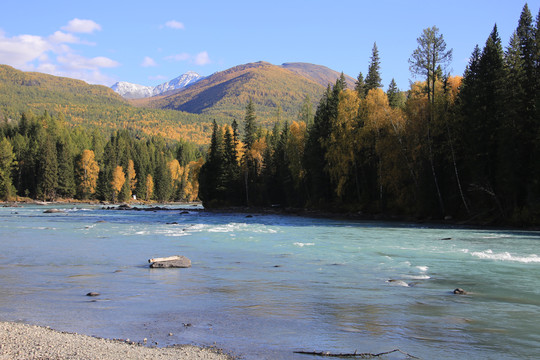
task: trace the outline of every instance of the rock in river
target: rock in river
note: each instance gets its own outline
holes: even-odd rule
[[[187,268],[191,267],[191,260],[184,256],[174,256],[167,258],[157,258],[149,260],[150,264],[150,268]]]

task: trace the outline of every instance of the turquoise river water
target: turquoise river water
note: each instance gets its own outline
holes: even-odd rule
[[[540,255],[540,233],[530,231],[482,230],[412,224],[318,219],[294,216],[217,213],[204,212],[193,206],[167,211],[144,211],[104,210],[92,205],[60,206],[64,213],[45,214],[44,210],[53,206],[28,205],[16,208],[0,208],[0,320],[15,321],[47,326],[59,330],[111,338],[121,338],[161,346],[187,343],[219,347],[244,359],[315,359],[293,351],[369,352],[376,353],[397,349],[423,359],[540,359]],[[148,258],[177,254],[191,258],[193,266],[188,269],[149,269]],[[453,295],[452,290],[459,287],[468,291],[468,295]],[[385,359],[405,359],[406,355],[394,352]],[[85,296],[89,291],[100,292],[100,296],[93,298]]]

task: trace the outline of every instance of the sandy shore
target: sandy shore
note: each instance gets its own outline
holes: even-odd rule
[[[13,360],[18,359],[23,360],[62,360],[66,359],[89,360],[120,360],[135,359],[180,360],[184,359],[217,360],[231,360],[231,357],[213,349],[206,349],[188,345],[164,348],[151,348],[118,340],[102,339],[83,335],[60,332],[46,328],[17,323],[0,322],[0,360]]]

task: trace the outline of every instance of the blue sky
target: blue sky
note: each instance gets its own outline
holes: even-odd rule
[[[379,50],[384,88],[394,77],[400,89],[407,89],[412,78],[408,66],[408,58],[417,46],[416,39],[424,28],[436,25],[444,36],[449,48],[454,48],[452,74],[462,75],[475,44],[483,45],[496,22],[505,48],[517,24],[525,1],[512,0],[424,1],[383,0],[375,1],[349,0],[319,1],[275,0],[266,2],[209,0],[189,1],[101,1],[43,1],[5,1],[0,12],[0,62],[27,71],[37,71],[82,79],[86,81],[110,86],[118,80],[148,85],[157,85],[191,70],[207,75],[241,64],[262,60],[275,64],[287,62],[307,62],[326,66],[356,78],[360,71],[366,74],[374,41]],[[529,0],[528,5],[535,19],[538,13],[540,0]]]

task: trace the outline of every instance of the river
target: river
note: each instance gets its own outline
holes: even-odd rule
[[[445,226],[309,218],[298,216],[205,212],[188,204],[182,209],[163,211],[106,210],[90,205],[0,207],[0,321],[18,321],[101,337],[129,339],[159,346],[187,343],[206,346],[217,346],[244,359],[313,359],[293,351],[367,352],[376,353],[397,349],[423,359],[513,359],[540,358],[540,255],[540,233],[531,231],[483,230]],[[148,258],[183,254],[191,259],[193,266],[187,269],[149,269]],[[395,352],[385,359],[404,359],[407,355]],[[43,211],[53,206],[65,212],[48,214]],[[454,288],[464,288],[469,294],[453,295]],[[101,293],[96,297],[85,296],[90,291]]]

